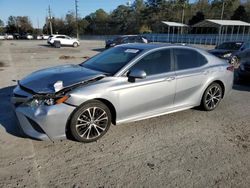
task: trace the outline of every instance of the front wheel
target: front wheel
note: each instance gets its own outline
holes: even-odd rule
[[[102,137],[108,130],[110,126],[111,122],[111,113],[109,109],[106,105],[99,101],[93,100],[81,106],[73,115],[70,122],[70,129],[73,136],[77,141],[86,143],[95,141]]]
[[[206,90],[203,95],[202,102],[201,101],[201,105],[205,111],[211,111],[218,107],[219,104],[222,98],[222,94],[223,94],[221,86],[217,83],[212,83]]]

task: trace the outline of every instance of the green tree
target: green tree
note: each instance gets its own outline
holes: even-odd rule
[[[15,32],[22,33],[33,33],[34,30],[31,22],[27,16],[20,16],[14,17],[16,16],[10,16],[8,19],[6,28],[6,32],[11,33],[17,33]]]
[[[247,21],[248,19],[248,17],[244,6],[240,5],[234,12],[234,13],[231,17],[232,20],[238,20]]]
[[[191,26],[205,19],[205,14],[204,16],[203,12],[199,11],[196,13],[197,14],[193,16],[189,21],[189,25],[191,25]]]
[[[0,33],[4,32],[4,23],[0,18]]]
[[[30,20],[27,16],[17,16],[16,18],[16,22],[18,29],[19,32],[22,33],[33,33],[34,29]]]
[[[12,16],[9,16],[7,23],[6,30],[7,33],[13,33],[18,32],[17,21],[16,17]]]

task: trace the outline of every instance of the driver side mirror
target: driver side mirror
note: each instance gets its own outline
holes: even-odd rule
[[[135,70],[131,70],[128,74],[127,77],[128,75],[129,82],[135,82],[135,79],[145,79],[146,77],[147,76],[145,71],[143,70],[133,69]]]

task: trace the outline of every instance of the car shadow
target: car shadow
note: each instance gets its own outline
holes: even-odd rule
[[[38,46],[43,47],[54,48],[54,46],[47,44],[38,44]]]
[[[91,50],[98,52],[102,52],[107,49],[104,48],[95,48]]]
[[[10,87],[1,88],[0,91],[0,98],[1,96],[0,105],[0,127],[3,127],[7,133],[8,133],[14,136],[23,138],[27,138],[27,137],[23,132],[19,126],[19,124],[14,112],[12,105],[10,101],[12,92],[15,86],[8,86]]]
[[[243,83],[238,83],[233,85],[233,89],[235,90],[242,91],[246,91],[250,92],[250,84],[248,83],[241,82]]]

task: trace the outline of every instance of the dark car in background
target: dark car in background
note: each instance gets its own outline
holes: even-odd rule
[[[250,48],[248,49],[246,49],[237,53],[236,55],[235,53],[235,57],[237,60],[238,64],[238,68],[236,72],[237,74],[237,80],[239,81],[246,80],[250,80]]]
[[[125,36],[120,36],[116,38],[108,40],[106,40],[106,43],[105,48],[107,49],[111,47],[113,47],[117,45],[131,43],[148,43],[148,41],[145,37],[138,35],[123,35]]]
[[[240,41],[236,42],[225,42],[215,47],[215,49],[208,51],[212,54],[220,58],[222,58],[230,61],[231,64],[236,65],[239,63],[238,57],[241,52],[247,49],[250,49],[250,42],[245,42]]]

